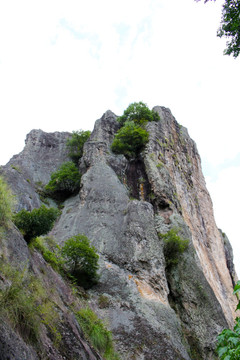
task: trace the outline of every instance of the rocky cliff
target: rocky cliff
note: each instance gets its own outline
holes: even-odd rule
[[[79,170],[82,175],[79,194],[66,200],[60,217],[50,234],[60,245],[71,236],[83,233],[89,238],[100,256],[99,283],[88,292],[88,304],[101,318],[106,320],[115,340],[116,348],[122,359],[206,360],[217,359],[214,350],[217,334],[225,327],[232,326],[236,304],[232,294],[235,277],[230,244],[216,226],[213,214],[212,204],[201,169],[201,161],[195,144],[188,135],[187,130],[178,124],[169,110],[163,107],[155,107],[161,118],[160,122],[148,122],[149,141],[145,149],[137,159],[129,161],[122,155],[112,154],[110,147],[119,125],[114,114],[109,110],[96,123],[90,138],[84,145],[84,153],[79,165]],[[41,205],[41,187],[49,181],[51,173],[67,159],[65,144],[70,134],[66,133],[47,134],[39,130],[34,130],[27,136],[26,145],[22,153],[13,157],[2,170],[18,199],[17,209],[25,208],[30,210]],[[42,277],[50,287],[54,285],[55,300],[62,313],[62,344],[57,350],[46,333],[43,343],[49,358],[58,359],[98,359],[98,355],[88,346],[70,311],[70,306],[73,300],[69,287],[44,261],[38,253],[30,253],[22,235],[15,229],[1,235],[2,252],[9,261],[28,262],[36,275]],[[42,358],[39,351],[28,346],[6,322],[0,329],[0,350],[2,341],[6,353],[13,354],[11,359],[23,358],[30,359]],[[163,251],[163,240],[157,234],[165,234],[173,228],[178,230],[182,238],[190,240],[188,249],[180,255],[178,263],[171,267],[167,267]],[[0,359],[7,359],[7,355],[0,355]],[[75,350],[72,354],[69,349],[72,345]],[[101,301],[104,297],[104,307]]]

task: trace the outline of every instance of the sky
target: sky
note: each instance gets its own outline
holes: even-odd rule
[[[188,128],[189,133],[196,143],[201,157],[203,170],[213,203],[216,223],[229,238],[234,250],[234,260],[237,271],[240,277],[240,239],[238,223],[239,219],[240,194],[239,189],[240,180],[239,107],[240,59],[222,55],[227,41],[216,36],[220,22],[223,0],[211,1],[206,4],[192,0],[100,0],[70,0],[66,1],[58,0],[0,0],[0,117],[1,121],[0,142],[0,164],[5,165],[13,155],[19,153],[23,149],[26,136],[32,129],[41,129],[48,132],[59,131],[92,130],[95,122],[108,108],[120,116],[131,102],[143,101],[151,108],[156,105],[168,107],[179,123]]]

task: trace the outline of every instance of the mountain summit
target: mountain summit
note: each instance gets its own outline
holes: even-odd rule
[[[78,165],[81,176],[80,191],[61,202],[61,214],[48,236],[61,247],[66,240],[79,234],[86,235],[99,256],[98,283],[87,290],[79,290],[80,295],[72,292],[69,282],[51,267],[36,249],[30,249],[23,236],[14,225],[2,231],[0,241],[0,253],[2,261],[20,269],[25,268],[43,283],[56,315],[54,320],[43,318],[39,334],[40,342],[33,342],[6,318],[0,324],[0,360],[15,359],[118,359],[97,350],[76,319],[78,310],[87,306],[94,311],[112,333],[116,351],[122,360],[134,359],[139,360],[208,360],[217,359],[215,352],[216,337],[223,328],[232,327],[235,315],[236,301],[232,294],[236,278],[232,256],[231,246],[226,236],[217,228],[214,218],[212,204],[201,169],[201,161],[194,141],[189,137],[187,129],[178,124],[168,108],[156,106],[153,110],[159,114],[161,120],[148,122],[145,127],[149,135],[148,141],[143,151],[134,158],[127,158],[123,155],[112,152],[111,145],[120,126],[116,115],[109,110],[97,121],[90,137],[84,144],[83,153]],[[41,130],[32,130],[27,136],[25,147],[21,153],[15,156],[1,169],[1,173],[16,196],[17,201],[16,210],[31,211],[44,203],[55,206],[56,200],[44,197],[43,190],[54,172],[69,159],[65,142],[72,137],[70,133],[46,133]],[[0,277],[0,290],[10,286],[11,282],[6,275]],[[58,341],[51,330],[51,320],[55,325]]]

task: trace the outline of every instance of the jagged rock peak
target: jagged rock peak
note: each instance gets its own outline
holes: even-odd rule
[[[158,106],[153,109],[158,112],[162,119],[158,122],[147,123],[146,128],[149,133],[149,141],[145,149],[137,158],[129,160],[122,155],[116,155],[111,150],[111,143],[120,126],[114,113],[108,110],[96,121],[93,132],[85,144],[82,158],[80,163],[81,183],[79,194],[68,198],[63,204],[62,212],[50,235],[61,245],[70,237],[80,233],[86,235],[99,254],[99,271],[100,279],[98,285],[89,291],[90,305],[102,319],[106,319],[116,341],[117,348],[122,355],[122,359],[151,360],[158,360],[162,358],[166,360],[216,360],[214,351],[217,334],[225,327],[232,325],[236,303],[232,294],[233,286],[232,282],[234,271],[230,244],[223,237],[216,226],[213,214],[212,204],[201,169],[201,161],[195,143],[189,136],[187,130],[176,121],[169,109]],[[24,150],[7,164],[4,171],[19,200],[19,207],[32,208],[39,206],[41,202],[35,188],[36,181],[41,181],[44,185],[49,179],[52,172],[67,159],[65,145],[69,133],[56,133],[48,134],[34,129],[28,136]],[[189,245],[186,251],[178,257],[178,262],[170,268],[166,265],[163,238],[158,234],[165,234],[172,228],[177,229],[181,238],[188,239]],[[38,268],[41,256],[28,254],[32,259],[32,267]],[[48,273],[49,281],[56,278],[51,269]],[[102,307],[99,300],[104,296],[107,305]],[[9,251],[13,252],[13,245]]]
[[[24,208],[31,210],[36,207],[39,207],[41,203],[39,195],[36,191],[36,184],[41,187],[45,185],[49,182],[52,171],[53,172],[64,162],[69,160],[66,147],[66,140],[70,137],[70,133],[66,132],[58,132],[48,133],[41,130],[32,130],[26,137],[24,149],[18,154],[13,156],[7,164],[3,166],[1,171],[5,176],[18,200],[16,211],[18,211]]]

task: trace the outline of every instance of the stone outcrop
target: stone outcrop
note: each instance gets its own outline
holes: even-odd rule
[[[12,189],[18,200],[16,210],[18,211],[24,208],[28,210],[39,207],[41,203],[40,195],[43,185],[45,185],[49,182],[51,174],[54,171],[64,162],[69,160],[67,153],[66,144],[67,139],[70,137],[70,133],[64,132],[45,133],[41,130],[32,130],[27,136],[24,149],[20,154],[13,156],[9,162],[4,166],[2,167],[1,172],[11,185]]]
[[[66,200],[63,205],[62,213],[50,234],[60,244],[70,237],[82,233],[88,237],[100,256],[99,283],[88,292],[90,305],[102,319],[106,320],[116,342],[116,348],[123,359],[152,360],[156,359],[175,360],[206,360],[217,359],[214,350],[217,334],[225,327],[232,326],[236,302],[232,294],[235,276],[230,244],[216,226],[213,215],[212,203],[202,174],[200,158],[195,144],[190,138],[186,130],[177,123],[169,109],[162,107],[155,107],[161,118],[160,122],[148,123],[149,141],[145,149],[137,159],[129,161],[122,155],[116,155],[111,152],[111,144],[119,125],[114,114],[109,110],[96,123],[90,138],[85,144],[79,168],[82,175],[80,193]],[[64,133],[48,134],[34,130],[28,136],[25,148],[22,153],[14,157],[2,170],[19,199],[19,208],[31,209],[40,206],[41,200],[36,191],[36,183],[40,181],[45,184],[49,181],[51,172],[68,159],[64,145],[70,134]],[[179,258],[178,264],[167,268],[163,250],[163,240],[157,235],[166,233],[173,228],[178,229],[180,237],[189,240],[189,247]],[[73,330],[74,326],[71,321],[69,340],[76,344],[84,342],[78,330]],[[26,248],[26,259],[30,257],[32,267],[38,276],[40,257],[35,253],[29,255]],[[48,278],[58,285],[61,280],[52,270],[48,268]],[[61,284],[61,293],[69,294],[65,284]],[[67,295],[64,301],[64,308],[71,301]],[[26,201],[30,187],[32,199]],[[23,169],[24,176],[12,167]],[[11,177],[13,170],[19,174]],[[65,350],[64,357],[69,358]]]
[[[29,251],[27,244],[23,237],[13,225],[11,228],[1,232],[0,241],[0,261],[16,269],[28,271],[37,279],[38,283],[44,285],[44,290],[54,306],[57,325],[57,333],[60,339],[60,345],[54,336],[56,333],[49,331],[48,324],[43,322],[39,336],[38,343],[33,343],[23,338],[17,328],[13,328],[10,322],[0,313],[0,360],[17,360],[21,359],[34,360],[41,359],[62,360],[67,359],[102,360],[102,357],[97,354],[89,345],[83,337],[83,333],[73,314],[70,310],[71,307],[77,309],[81,307],[81,302],[78,297],[74,296],[71,288],[65,280],[48,265],[41,255],[35,250]],[[8,279],[5,279],[0,272],[0,290],[9,285]]]

